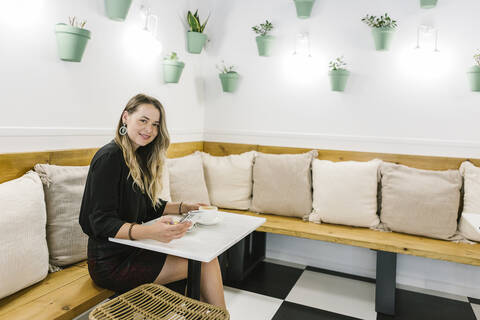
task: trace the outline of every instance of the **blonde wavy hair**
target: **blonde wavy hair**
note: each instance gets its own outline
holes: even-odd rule
[[[138,94],[129,100],[121,115],[116,129],[115,142],[122,150],[125,161],[130,171],[129,174],[133,180],[133,184],[137,186],[143,193],[148,195],[154,207],[160,204],[159,196],[162,190],[162,175],[166,157],[166,151],[170,143],[170,137],[166,125],[165,112],[163,107],[157,99],[144,94]],[[119,134],[119,129],[123,124],[122,117],[125,111],[130,115],[136,112],[138,107],[143,104],[148,104],[152,105],[159,110],[160,114],[158,133],[154,140],[147,145],[139,148],[135,151],[131,141],[127,134],[123,136]]]

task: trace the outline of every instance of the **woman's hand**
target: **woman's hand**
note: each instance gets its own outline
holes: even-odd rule
[[[202,203],[197,203],[183,202],[182,205],[182,213],[184,213],[195,210],[198,210],[200,206],[208,206],[208,204]]]
[[[183,222],[181,223],[173,224],[173,219],[170,217],[162,217],[153,224],[148,226],[149,228],[149,238],[155,240],[166,243],[170,242],[174,239],[178,239],[184,236],[192,224],[190,221]]]

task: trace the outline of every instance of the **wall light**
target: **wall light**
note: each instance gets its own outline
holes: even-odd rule
[[[293,53],[294,57],[295,56],[311,57],[310,46],[310,41],[308,32],[304,32],[296,35],[295,47],[295,51]]]
[[[433,26],[425,25],[420,25],[417,29],[417,44],[416,49],[419,49],[427,47],[433,47],[433,51],[435,52],[439,52],[438,47],[438,29],[434,28]]]
[[[143,18],[144,23],[142,28],[143,30],[152,34],[152,37],[156,39],[157,32],[158,26],[158,16],[152,13],[152,11],[150,7],[143,5],[140,6],[140,11]]]

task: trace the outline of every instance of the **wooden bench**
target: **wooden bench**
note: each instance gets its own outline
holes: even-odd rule
[[[89,276],[86,260],[55,273],[51,273],[42,281],[0,300],[0,320],[33,320],[72,319],[113,295],[114,292],[96,286]],[[76,166],[88,165],[98,148],[88,149],[4,154],[0,154],[0,183],[20,177],[38,163],[48,163],[57,165]],[[187,155],[195,151],[203,149],[203,142],[191,142],[187,143],[172,144],[168,151],[168,157],[177,157]]]
[[[472,265],[480,266],[480,244],[470,245],[395,233],[379,232],[367,229],[327,224],[316,224],[303,221],[299,219],[272,215],[259,215],[266,218],[267,222],[259,228],[253,239],[256,243],[252,261],[263,258],[265,254],[265,232],[350,245],[377,250],[377,275],[376,308],[378,312],[393,314],[395,301],[396,254],[400,253]],[[114,293],[97,287],[90,278],[84,261],[57,273],[51,274],[41,282],[0,300],[0,319],[72,319]],[[47,163],[61,165],[88,165],[97,149],[82,149],[76,150],[6,154],[0,154],[0,183],[20,177],[37,163]],[[319,159],[338,161],[352,160],[367,161],[376,158],[417,168],[435,170],[458,169],[462,161],[467,160],[462,158],[453,158],[356,152],[324,150],[319,150]],[[168,151],[168,157],[173,158],[188,155],[195,151],[204,151],[216,156],[222,156],[254,150],[269,153],[300,153],[312,150],[304,148],[291,148],[211,142],[190,142],[172,144]],[[234,271],[245,271],[246,257],[242,255],[241,262]],[[228,210],[237,213],[259,216],[251,212]],[[480,166],[480,159],[470,159],[475,165]],[[238,250],[245,243],[242,242],[232,250]]]
[[[377,251],[376,288],[376,312],[394,315],[395,310],[396,264],[396,254],[398,253],[471,265],[480,266],[480,244],[473,244],[458,243],[392,232],[381,232],[363,228],[329,224],[318,224],[307,222],[297,218],[287,217],[234,210],[225,210],[231,212],[262,217],[267,219],[266,223],[256,230],[260,232],[279,234],[296,237],[336,243],[371,249]],[[334,161],[367,161],[375,158],[420,169],[437,170],[457,169],[466,158],[455,158],[358,152],[327,150],[318,150],[318,159]],[[231,251],[229,256],[232,266],[229,270],[230,280],[239,281],[265,256],[265,236],[253,234],[251,238],[237,244]],[[312,149],[211,142],[204,142],[204,151],[215,156],[223,156],[231,154],[238,154],[253,150],[266,153],[283,154],[291,154],[307,152]],[[475,165],[480,166],[480,159],[469,159]],[[253,248],[250,253],[248,247]]]

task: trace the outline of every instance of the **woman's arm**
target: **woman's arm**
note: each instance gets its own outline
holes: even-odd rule
[[[177,214],[186,213],[193,210],[198,210],[200,205],[201,206],[205,206],[209,204],[200,203],[180,202],[167,202],[165,208],[164,213],[171,214]],[[180,207],[181,204],[181,209]]]
[[[147,225],[132,224],[130,223],[124,223],[115,236],[115,238],[124,239],[130,239],[129,234],[130,229],[130,233],[131,239],[137,240],[146,239],[152,239],[167,243],[174,239],[181,238],[191,226],[191,222],[187,222],[176,224],[172,224],[171,218],[163,217],[153,224]]]

